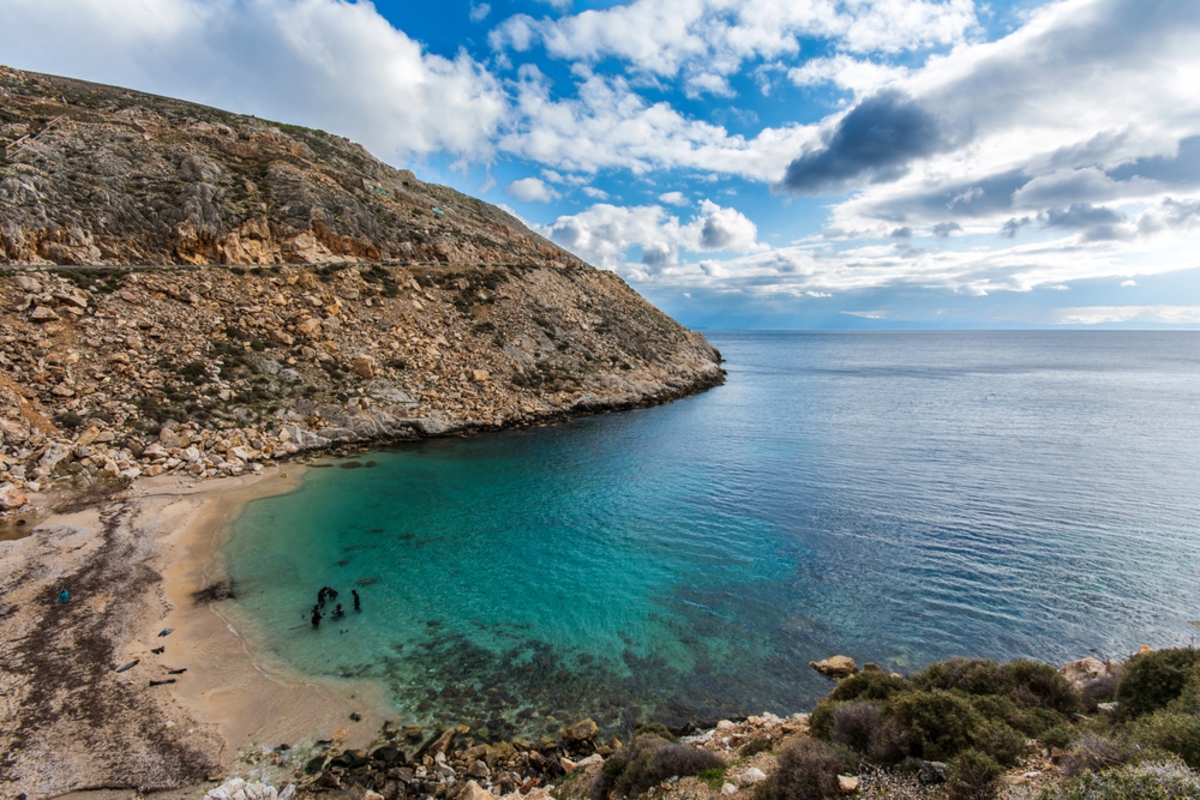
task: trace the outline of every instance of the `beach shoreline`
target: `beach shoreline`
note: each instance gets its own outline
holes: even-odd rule
[[[271,658],[256,643],[253,627],[230,599],[199,599],[198,592],[227,584],[222,550],[232,519],[253,499],[294,491],[304,467],[293,463],[266,469],[261,475],[186,482],[173,475],[138,480],[130,489],[99,504],[44,518],[26,537],[7,543],[0,560],[0,638],[5,642],[6,666],[0,677],[6,703],[0,709],[1,747],[8,755],[0,773],[7,792],[38,799],[86,789],[126,787],[146,791],[195,786],[221,776],[242,750],[309,743],[316,738],[340,740],[348,747],[365,745],[377,734],[389,708],[382,687],[366,682],[304,678]],[[56,599],[64,588],[71,597],[64,603]],[[176,681],[152,686],[150,681]]]

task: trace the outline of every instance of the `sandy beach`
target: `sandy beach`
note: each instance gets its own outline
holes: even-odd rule
[[[303,466],[291,464],[266,470],[262,474],[187,484],[173,476],[141,480],[120,496],[86,508],[61,510],[40,521],[25,538],[0,542],[0,698],[0,782],[5,796],[51,797],[82,789],[133,788],[144,791],[193,786],[221,776],[240,750],[341,738],[348,747],[366,744],[377,734],[387,709],[379,686],[351,681],[316,682],[299,677],[254,647],[253,626],[238,614],[235,599],[221,599],[226,582],[222,548],[230,522],[250,499],[293,491]],[[71,596],[65,603],[57,599],[64,588]],[[174,683],[151,686],[149,682],[173,679]]]

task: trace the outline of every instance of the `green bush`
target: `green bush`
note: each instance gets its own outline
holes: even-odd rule
[[[932,760],[946,761],[974,744],[974,734],[984,719],[962,694],[939,690],[929,691],[907,691],[892,697],[887,706],[888,714],[900,723],[910,736],[914,750],[908,754]]]
[[[1063,787],[1049,787],[1043,790],[1040,800],[1200,800],[1200,778],[1181,764],[1168,762],[1164,763],[1147,763],[1136,766],[1114,769],[1099,775],[1090,772],[1084,773]]]
[[[860,672],[842,681],[829,696],[832,701],[871,700],[884,701],[897,693],[909,688],[908,682],[903,678],[882,672]]]
[[[816,738],[828,741],[831,735],[835,710],[838,704],[828,699],[822,699],[810,714],[809,729],[812,736]]]
[[[828,744],[814,739],[802,739],[787,746],[780,755],[777,769],[768,778],[757,785],[754,794],[754,800],[832,800],[841,796],[837,776],[844,766],[842,761]]]
[[[652,726],[647,726],[635,737],[627,756],[614,755],[609,759],[589,790],[592,800],[604,800],[610,793],[620,797],[636,797],[667,778],[674,776],[691,776],[707,770],[724,768],[723,758],[712,752],[680,745],[654,733],[645,733]]]
[[[1122,717],[1128,719],[1151,713],[1166,706],[1181,696],[1191,677],[1192,670],[1200,660],[1200,650],[1191,647],[1161,650],[1137,656],[1131,659],[1118,686],[1117,696]]]
[[[1192,769],[1200,769],[1200,715],[1173,711],[1164,709],[1138,719],[1131,727],[1130,734],[1132,739],[1141,746],[1167,752],[1178,756]]]
[[[948,800],[993,800],[997,792],[996,781],[1003,772],[1002,767],[990,756],[973,749],[964,751],[957,756],[951,765],[948,790]]]
[[[951,659],[930,666],[913,676],[911,685],[920,690],[957,690],[973,695],[997,695],[1007,697],[1024,708],[1042,708],[1068,714],[1077,709],[1082,702],[1078,691],[1052,666],[1025,660],[1018,660],[1002,665],[990,660]]]
[[[1077,734],[1075,727],[1067,722],[1065,722],[1043,731],[1038,737],[1042,744],[1049,748],[1059,748],[1065,750]]]

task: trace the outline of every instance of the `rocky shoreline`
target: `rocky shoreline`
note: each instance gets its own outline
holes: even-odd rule
[[[28,497],[39,493],[108,496],[142,475],[176,474],[188,480],[252,473],[280,460],[344,448],[548,423],[574,416],[655,405],[705,390],[724,381],[718,354],[697,334],[683,328],[644,302],[614,274],[585,268],[514,266],[472,271],[456,266],[281,265],[251,272],[223,267],[181,268],[20,269],[0,271],[0,509],[7,513],[30,513]]]

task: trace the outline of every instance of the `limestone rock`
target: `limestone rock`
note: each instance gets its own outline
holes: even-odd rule
[[[1062,667],[1059,671],[1066,679],[1079,688],[1110,675],[1110,670],[1105,663],[1091,657],[1087,657],[1070,663]]]
[[[837,679],[852,676],[858,672],[857,666],[852,658],[841,655],[836,655],[829,658],[815,662],[809,662],[810,666],[819,673],[828,677]]]
[[[858,791],[860,783],[860,779],[856,776],[842,775],[838,775],[839,790],[844,794],[850,794]]]
[[[563,731],[563,738],[566,743],[571,744],[577,744],[592,740],[599,731],[598,725],[590,718],[585,719],[570,726]]]
[[[0,509],[6,510],[10,510],[18,508],[27,504],[28,500],[26,496],[11,483],[4,483],[0,485]]]
[[[738,783],[739,787],[744,788],[755,785],[768,777],[763,771],[757,768],[752,767],[738,777]]]
[[[469,780],[463,787],[456,796],[455,800],[495,800],[494,796],[489,792],[484,789],[474,780]]]
[[[351,365],[353,370],[360,376],[367,379],[375,377],[376,369],[374,358],[366,354],[358,354],[352,360]]]
[[[728,782],[724,782],[721,788],[722,795],[729,796],[733,795],[737,793],[738,789],[734,784]]]

